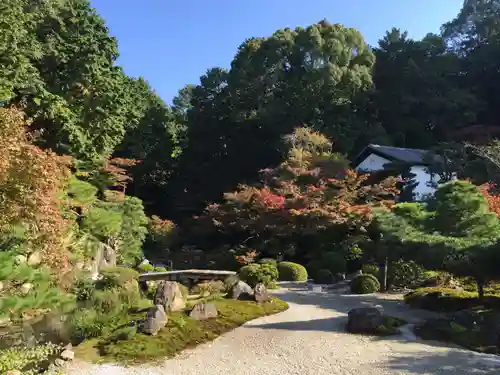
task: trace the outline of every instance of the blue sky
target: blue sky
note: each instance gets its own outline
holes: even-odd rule
[[[148,80],[161,97],[169,103],[180,88],[189,83],[199,83],[199,78],[207,69],[215,66],[228,67],[239,45],[247,38],[254,36],[269,36],[277,29],[287,27],[306,26],[325,18],[332,23],[340,23],[360,30],[369,44],[374,45],[392,26],[408,30],[410,37],[419,38],[430,32],[438,32],[440,24],[455,18],[464,0],[376,0],[233,0],[91,0],[92,4],[106,21],[111,33],[118,39],[120,54],[119,64],[123,66],[128,76],[141,76]]]

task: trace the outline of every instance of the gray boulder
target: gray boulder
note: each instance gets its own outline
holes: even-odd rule
[[[216,307],[214,303],[208,302],[201,302],[196,304],[190,313],[190,317],[196,320],[205,320],[213,318],[215,318],[218,316],[218,312]]]
[[[263,283],[259,283],[255,286],[254,291],[254,298],[256,302],[261,303],[266,302],[270,300],[270,297],[268,291],[266,287]]]
[[[163,328],[164,328],[168,321],[168,318],[165,311],[163,305],[157,305],[150,308],[147,313],[146,319],[140,327],[140,331],[143,333],[154,336]]]
[[[238,281],[232,288],[230,294],[229,292],[229,296],[233,299],[245,300],[249,300],[252,299],[254,292],[252,288],[249,285],[242,281]]]
[[[353,309],[348,312],[348,316],[347,331],[351,333],[372,333],[376,331],[378,327],[384,323],[383,314],[377,308],[369,307],[367,308],[357,308]]]
[[[178,282],[167,281],[163,281],[158,284],[154,297],[154,301],[155,305],[162,305],[166,312],[177,311],[183,310],[186,306],[186,302],[183,296],[180,288]]]

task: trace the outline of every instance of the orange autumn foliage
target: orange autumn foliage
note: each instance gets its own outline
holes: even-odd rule
[[[14,225],[24,225],[27,230],[27,238],[33,250],[40,250],[43,254],[44,263],[59,270],[63,270],[68,267],[68,262],[62,242],[65,235],[66,223],[61,214],[59,196],[69,176],[68,164],[71,160],[58,156],[52,152],[43,150],[35,146],[30,142],[26,129],[26,123],[23,113],[15,109],[0,108],[0,232],[5,230]]]
[[[491,192],[495,187],[494,185],[486,183],[486,184],[481,185],[478,187],[487,200],[490,211],[494,213],[499,217],[500,217],[500,195],[491,193]]]

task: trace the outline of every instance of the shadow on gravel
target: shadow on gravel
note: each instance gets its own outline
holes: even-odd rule
[[[304,287],[279,291],[276,294],[277,297],[289,303],[303,305],[315,306],[322,309],[326,309],[343,314],[347,314],[349,310],[359,307],[374,307],[372,306],[382,307],[386,314],[395,316],[404,319],[410,323],[417,323],[425,319],[436,317],[438,314],[434,312],[424,310],[412,309],[406,305],[400,299],[394,299],[393,295],[374,294],[362,295],[356,295],[342,294],[338,292],[313,292]]]
[[[335,317],[322,319],[318,319],[305,321],[294,321],[286,322],[270,323],[257,325],[253,325],[252,328],[269,329],[275,329],[297,331],[310,331],[333,332],[345,332],[345,328],[347,321],[347,317],[341,316],[343,317]]]
[[[452,350],[445,353],[438,353],[426,352],[416,353],[409,356],[390,358],[387,363],[387,368],[402,374],[409,373],[409,374],[436,375],[470,375],[488,374],[486,375],[500,374],[500,359],[494,356],[468,352],[466,351]]]

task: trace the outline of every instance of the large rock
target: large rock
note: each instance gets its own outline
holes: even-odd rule
[[[371,307],[366,308],[356,308],[349,311],[348,316],[347,331],[353,333],[372,333],[376,332],[378,327],[384,323],[383,315],[379,309]]]
[[[208,302],[201,302],[196,304],[190,313],[190,317],[196,320],[206,320],[208,319],[215,318],[218,316],[218,312],[216,307],[214,303]]]
[[[253,294],[253,290],[249,285],[242,281],[239,281],[232,287],[231,292],[229,295],[232,299],[247,300],[253,299],[252,298]]]
[[[167,281],[163,281],[158,284],[155,294],[154,299],[155,305],[162,305],[166,312],[173,311],[179,311],[183,310],[186,306],[186,302],[183,296],[179,285],[177,282]]]
[[[256,302],[261,303],[266,302],[270,300],[270,297],[268,291],[266,287],[263,283],[259,283],[255,286],[254,291],[254,298]]]
[[[163,305],[157,305],[152,307],[148,310],[145,322],[140,326],[140,330],[144,333],[150,335],[155,335],[168,323],[168,318],[164,309]]]

